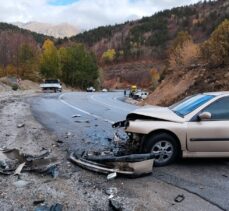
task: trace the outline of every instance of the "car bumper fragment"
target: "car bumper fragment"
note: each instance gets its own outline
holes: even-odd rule
[[[113,156],[89,155],[85,154],[79,156],[75,153],[71,153],[70,158],[71,161],[84,168],[93,171],[101,173],[108,174],[116,172],[119,175],[125,175],[133,177],[136,177],[152,173],[152,171],[154,159],[153,155],[149,154],[143,154],[129,155],[117,157]]]

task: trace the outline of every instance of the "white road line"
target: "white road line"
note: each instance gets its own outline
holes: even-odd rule
[[[102,105],[104,105],[110,108],[114,108],[119,109],[124,111],[128,111],[129,113],[130,110],[118,107],[118,106],[111,105],[106,103],[104,103],[96,99],[95,100],[95,95],[91,95],[90,98],[94,101]]]
[[[82,109],[72,105],[62,99],[65,94],[63,94],[59,96],[58,99],[59,101],[68,106],[87,115],[91,116],[109,123],[114,124],[114,121],[109,120],[104,118],[100,116],[98,116],[89,112],[86,111]]]

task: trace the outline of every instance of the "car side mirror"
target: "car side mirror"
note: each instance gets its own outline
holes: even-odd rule
[[[203,112],[199,114],[198,117],[200,121],[207,120],[211,119],[212,116],[210,112]]]

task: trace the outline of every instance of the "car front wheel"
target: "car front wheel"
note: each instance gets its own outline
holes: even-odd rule
[[[161,133],[153,135],[152,135],[147,139],[145,143],[144,150],[145,152],[152,153],[155,157],[154,165],[159,167],[160,166],[165,166],[173,162],[177,159],[179,152],[179,148],[177,142],[174,138],[174,137],[166,133]]]

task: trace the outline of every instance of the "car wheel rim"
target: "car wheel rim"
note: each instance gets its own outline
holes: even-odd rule
[[[158,163],[164,163],[171,159],[172,156],[174,152],[174,150],[173,146],[169,141],[164,140],[157,142],[152,148],[151,152],[154,156],[155,154],[155,161]]]

